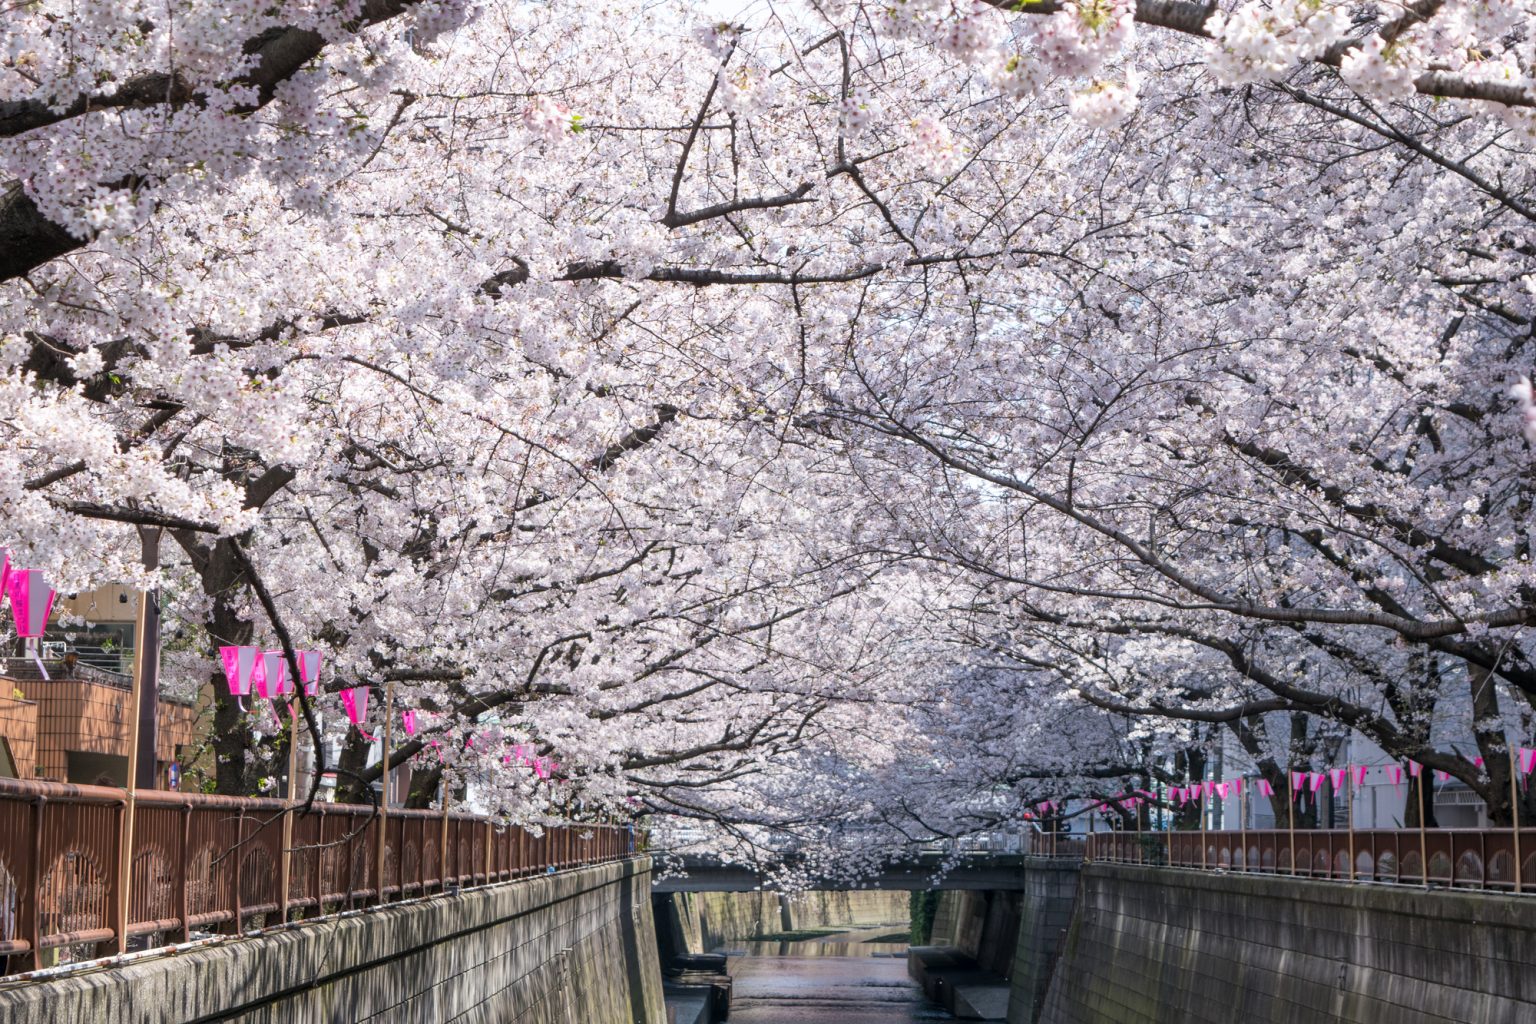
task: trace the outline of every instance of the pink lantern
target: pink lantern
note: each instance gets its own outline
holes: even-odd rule
[[[1403,771],[1400,765],[1388,765],[1386,770],[1389,780],[1394,787],[1400,786],[1402,779]]]
[[[1520,764],[1522,774],[1530,774],[1536,766],[1536,749],[1530,748],[1520,748]]]
[[[259,677],[253,681],[258,696],[269,699],[292,692],[292,685],[288,675],[286,658],[283,651],[267,651],[262,654],[263,670]]]
[[[407,736],[414,736],[417,727],[415,710],[408,709],[402,712],[402,725]]]
[[[1420,776],[1423,767],[1419,762],[1413,761],[1408,761],[1410,777],[1416,778]]]
[[[231,694],[244,711],[242,698],[251,693],[253,686],[257,686],[259,691],[265,689],[263,652],[255,646],[223,646],[219,649],[226,678]]]
[[[1331,784],[1335,791],[1342,789],[1347,773],[1347,769],[1339,768],[1329,768],[1328,772]]]
[[[369,693],[367,687],[354,687],[341,690],[341,699],[348,718],[355,725],[361,726],[366,718]]]
[[[1274,793],[1272,785],[1267,779],[1260,779],[1257,784],[1260,794],[1265,797],[1272,797]]]
[[[550,774],[549,769],[549,759],[541,757],[536,759],[534,765],[535,771],[540,779],[548,779]]]
[[[1315,793],[1319,791],[1325,778],[1324,773],[1310,773],[1310,788],[1311,792]]]
[[[306,650],[295,652],[304,694],[308,696],[315,696],[318,692],[319,680],[322,664],[322,655],[320,651]]]
[[[1355,767],[1356,781],[1356,786],[1363,786],[1365,782],[1368,769],[1368,766],[1361,765]]]
[[[41,570],[16,570],[9,572],[6,584],[17,633],[20,637],[34,639],[42,637],[57,593],[47,585]]]
[[[1291,772],[1292,780],[1292,789],[1295,791],[1302,791],[1307,776],[1306,772]]]

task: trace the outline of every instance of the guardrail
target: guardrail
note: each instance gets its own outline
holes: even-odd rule
[[[1089,835],[1085,859],[1091,860],[1334,880],[1458,888],[1519,893],[1532,891],[1536,876],[1536,829],[1498,829],[1352,830],[1282,830],[1102,832]]]
[[[634,853],[627,826],[570,824],[543,829],[541,836],[465,813],[391,808],[383,818],[368,806],[317,803],[310,814],[293,814],[291,848],[283,850],[284,801],[139,790],[133,797],[132,858],[127,866],[121,860],[129,794],[119,789],[0,779],[0,962],[8,973],[45,966],[51,958],[83,959],[123,951],[133,939],[142,949],[190,940],[195,932],[233,933],[387,901],[621,859]]]

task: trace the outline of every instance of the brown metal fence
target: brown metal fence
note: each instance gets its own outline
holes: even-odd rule
[[[390,901],[625,858],[633,854],[629,829],[620,825],[574,824],[545,828],[540,836],[465,813],[391,808],[382,819],[368,806],[321,804],[294,819],[288,893],[281,894],[283,801],[141,790],[135,795],[131,867],[125,880],[121,858],[128,793],[120,789],[0,779],[0,961],[7,973],[118,952],[131,939],[144,949],[192,939],[194,932],[236,933],[301,917],[313,917],[379,902],[382,845],[382,900]]]
[[[1338,880],[1449,887],[1508,892],[1528,892],[1536,888],[1536,828],[1502,829],[1353,830],[1294,830],[1099,832],[1089,836],[1085,856],[1090,860]]]

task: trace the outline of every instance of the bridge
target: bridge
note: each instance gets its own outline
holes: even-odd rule
[[[1002,891],[1023,891],[1029,872],[1059,867],[1063,861],[1074,862],[1081,857],[1050,857],[1026,853],[979,853],[966,855],[955,865],[952,854],[926,853],[916,858],[886,865],[880,872],[853,880],[846,878],[817,879],[804,887],[807,891],[838,891],[852,889],[874,889],[916,891],[939,890]],[[726,863],[711,857],[688,855],[679,857],[653,850],[657,867],[652,886],[655,893],[749,892],[771,887],[771,872],[752,865]]]

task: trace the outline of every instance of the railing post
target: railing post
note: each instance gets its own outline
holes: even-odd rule
[[[31,944],[31,960],[33,969],[42,969],[41,928],[42,919],[41,892],[41,879],[43,871],[44,843],[44,825],[46,796],[39,795],[34,801],[32,855],[29,870],[29,898],[19,900],[20,913],[31,918],[21,930]]]
[[[113,907],[116,951],[119,955],[127,951],[128,932],[133,854],[132,849],[133,842],[134,794],[130,787],[125,791],[124,802],[121,806],[122,818],[119,823],[118,836],[116,889]],[[129,783],[131,788],[133,767],[131,762]]]
[[[245,808],[242,803],[237,819],[236,828],[236,842],[231,847],[228,855],[234,859],[231,867],[232,877],[232,896],[234,917],[233,924],[233,934],[240,935],[243,931],[242,894],[242,863],[244,859],[241,848],[244,841]]]
[[[492,882],[492,843],[494,830],[488,821],[481,822],[485,834],[484,845],[485,878],[488,885]]]
[[[182,925],[182,942],[190,941],[191,936],[190,913],[190,901],[188,891],[188,875],[187,862],[190,845],[190,827],[192,808],[191,803],[182,803],[182,814],[180,850],[177,866],[177,904]]]

